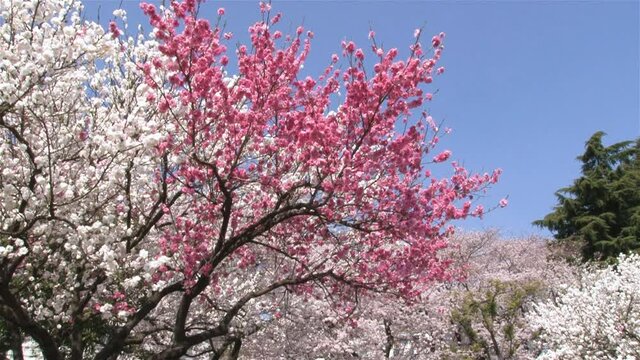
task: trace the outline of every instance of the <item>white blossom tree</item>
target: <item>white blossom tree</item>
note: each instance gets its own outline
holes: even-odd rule
[[[341,316],[321,303],[326,300],[311,299],[292,307],[285,301],[274,308],[265,308],[263,321],[270,327],[268,332],[258,328],[241,353],[244,358],[276,357],[281,354],[300,359],[386,358],[395,359],[535,359],[541,350],[535,340],[537,332],[529,327],[525,315],[531,312],[534,301],[543,301],[558,291],[557,287],[574,280],[574,269],[562,260],[553,257],[546,241],[540,238],[502,239],[496,230],[481,232],[457,232],[450,240],[452,245],[448,250],[459,267],[466,269],[457,280],[435,286],[419,299],[409,302],[390,296],[362,296],[347,317]]]
[[[545,359],[633,359],[640,358],[640,255],[620,255],[617,264],[602,268],[589,267],[583,271],[576,284],[569,284],[553,299],[535,305],[535,312],[529,313],[528,320],[533,330],[539,330],[542,344],[544,350],[540,358]]]

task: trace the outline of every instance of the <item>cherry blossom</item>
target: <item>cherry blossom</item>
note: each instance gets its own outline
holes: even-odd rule
[[[450,238],[450,247],[446,250],[458,266],[464,270],[463,276],[453,281],[435,285],[418,298],[408,302],[393,296],[365,295],[360,297],[357,305],[347,317],[341,316],[335,307],[325,306],[328,299],[316,298],[301,299],[283,296],[270,307],[266,301],[256,313],[262,314],[257,326],[250,328],[255,331],[244,344],[240,354],[242,358],[277,358],[281,356],[293,358],[323,358],[410,359],[471,358],[490,357],[506,359],[535,359],[541,350],[534,341],[537,332],[528,326],[526,318],[536,301],[544,301],[554,294],[560,284],[573,281],[573,269],[562,261],[553,259],[545,241],[536,237],[511,239],[501,238],[496,231],[476,232],[459,231]],[[489,329],[478,312],[461,313],[463,307],[472,303],[481,304],[487,294],[496,297],[497,312]],[[509,327],[513,330],[512,336],[505,336],[503,329]],[[522,307],[510,308],[511,304],[518,304]],[[273,316],[277,312],[283,315],[279,318]]]
[[[0,126],[4,136],[0,146],[0,318],[37,343],[45,359],[105,359],[117,357],[175,359],[185,356],[213,357],[238,352],[245,338],[265,327],[257,319],[285,316],[278,299],[292,296],[298,305],[309,299],[330,299],[331,310],[347,320],[363,294],[385,293],[410,301],[421,297],[438,283],[455,279],[461,271],[446,253],[452,220],[483,214],[470,211],[473,195],[498,180],[499,172],[475,175],[454,162],[450,178],[433,178],[427,168],[438,141],[438,129],[428,114],[420,110],[429,98],[427,88],[442,54],[441,35],[431,58],[415,44],[411,56],[401,60],[397,48],[365,50],[350,41],[343,44],[344,55],[332,57],[332,62],[317,78],[301,74],[314,34],[300,27],[288,37],[275,29],[280,14],[249,27],[250,43],[230,46],[222,29],[197,16],[199,0],[172,1],[168,7],[140,4],[154,30],[134,37],[127,33],[126,13],[118,9],[107,29],[81,17],[81,3],[69,0],[1,1],[0,6]],[[260,9],[267,19],[272,5],[261,2]],[[232,61],[238,73],[232,75],[227,68]],[[370,55],[374,59],[371,68],[364,65]]]
[[[623,255],[618,259],[618,263],[601,269],[584,269],[576,284],[568,283],[557,296],[549,301],[536,304],[535,311],[528,318],[532,329],[541,331],[541,342],[544,350],[540,359],[631,359],[640,357],[640,256],[635,254],[627,256]]]

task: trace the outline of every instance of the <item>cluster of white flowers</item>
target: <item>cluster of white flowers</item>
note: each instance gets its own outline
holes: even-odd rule
[[[160,194],[154,179],[161,165],[155,148],[170,129],[149,99],[150,93],[161,91],[145,85],[139,59],[158,55],[157,42],[138,37],[113,36],[97,23],[83,20],[81,2],[70,0],[0,0],[0,157],[0,262],[15,261],[20,263],[13,275],[14,281],[25,281],[21,296],[26,309],[36,321],[56,321],[63,332],[78,313],[75,299],[85,296],[92,300],[82,306],[102,312],[117,311],[123,321],[129,312],[115,309],[117,291],[127,292],[128,306],[132,306],[137,296],[143,297],[153,290],[149,283],[158,266],[149,266],[158,255],[156,228],[149,229],[148,241],[133,249],[130,244],[136,232],[148,223]],[[126,12],[117,10],[114,14],[126,26]],[[160,264],[169,263],[169,258],[154,260]],[[163,74],[154,74],[161,84]]]
[[[548,302],[537,305],[528,320],[533,328],[542,330],[541,337],[545,350],[540,358],[545,359],[633,359],[640,358],[640,255],[620,256],[618,264],[601,269],[586,269],[577,285],[569,286],[556,298]]]

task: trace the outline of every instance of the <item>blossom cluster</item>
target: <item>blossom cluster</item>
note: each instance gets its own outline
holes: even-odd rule
[[[640,255],[621,255],[616,264],[600,269],[585,269],[577,284],[568,285],[553,299],[536,305],[535,310],[528,319],[533,329],[541,329],[541,341],[545,348],[541,359],[630,359],[640,357]]]

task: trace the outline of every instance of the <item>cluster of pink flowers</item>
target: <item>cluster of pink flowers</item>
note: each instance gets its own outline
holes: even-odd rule
[[[448,263],[435,256],[446,245],[441,230],[448,220],[483,214],[481,210],[470,211],[471,201],[459,202],[497,179],[497,175],[470,175],[458,165],[451,180],[425,179],[422,159],[437,142],[437,135],[427,142],[426,133],[432,128],[425,116],[402,134],[395,132],[395,123],[433,97],[421,87],[432,82],[432,73],[441,74],[445,68],[436,66],[441,56],[444,32],[432,38],[433,58],[424,57],[417,42],[413,55],[405,60],[398,60],[398,49],[373,48],[380,61],[373,65],[373,74],[367,76],[364,64],[365,52],[352,41],[342,42],[343,56],[353,64],[343,71],[336,69],[337,55],[318,79],[300,77],[299,72],[309,53],[312,33],[298,26],[294,36],[281,39],[281,32],[272,30],[273,23],[259,22],[250,27],[251,49],[243,44],[237,48],[239,77],[230,87],[225,77],[225,66],[229,60],[220,30],[195,17],[195,4],[191,2],[172,3],[173,12],[160,16],[152,5],[141,6],[155,28],[163,56],[151,60],[157,70],[166,71],[172,90],[162,95],[158,105],[160,112],[183,106],[187,114],[175,118],[176,128],[185,130],[171,136],[167,150],[188,159],[175,174],[184,185],[183,192],[193,198],[195,211],[176,216],[177,234],[169,230],[162,241],[166,255],[180,253],[184,275],[192,279],[227,244],[242,270],[257,260],[242,236],[256,231],[255,226],[277,215],[286,219],[259,231],[264,244],[294,256],[307,266],[317,261],[318,237],[303,235],[313,233],[325,239],[337,236],[346,246],[324,250],[323,259],[329,259],[337,273],[348,274],[351,281],[395,287],[407,296],[418,293],[429,281],[447,279]],[[331,99],[343,86],[345,91],[344,100],[340,106],[331,105]],[[447,150],[432,158],[435,163],[447,161],[452,153]],[[248,213],[245,206],[223,205],[230,201],[255,204]],[[344,269],[347,259],[360,259],[357,268]],[[296,270],[302,278],[308,270],[297,265]],[[152,84],[151,69],[146,67],[147,83]],[[262,12],[270,11],[269,4],[261,4]],[[337,234],[332,226],[345,227]],[[281,238],[296,246],[283,245]],[[407,246],[395,246],[400,240]],[[197,184],[213,184],[204,188]]]

